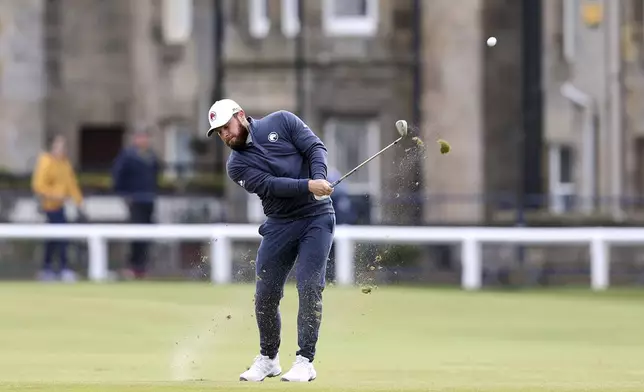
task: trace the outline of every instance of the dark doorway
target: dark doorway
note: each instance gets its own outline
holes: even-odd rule
[[[636,196],[635,207],[641,210],[644,205],[644,137],[638,137],[635,141],[635,186]]]
[[[80,168],[83,171],[109,171],[113,161],[122,147],[125,135],[125,126],[120,124],[106,124],[104,125],[81,125],[79,132],[79,146]]]

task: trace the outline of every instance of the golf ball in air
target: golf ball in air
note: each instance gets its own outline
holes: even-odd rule
[[[487,40],[487,45],[490,47],[495,46],[497,42],[497,39],[494,37],[489,37]]]

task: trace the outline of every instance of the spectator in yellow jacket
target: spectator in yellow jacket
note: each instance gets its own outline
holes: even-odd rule
[[[51,143],[49,151],[40,155],[32,176],[32,189],[39,201],[41,209],[46,216],[48,224],[63,224],[67,223],[64,206],[66,201],[71,198],[80,210],[83,202],[83,195],[78,185],[75,172],[67,157],[66,150],[66,139],[62,136],[56,136]],[[57,276],[52,267],[54,255],[58,254],[60,266],[60,279],[64,281],[75,281],[75,273],[68,268],[67,257],[67,240],[47,240],[45,247],[45,252],[42,270],[40,275],[42,280],[55,280]]]

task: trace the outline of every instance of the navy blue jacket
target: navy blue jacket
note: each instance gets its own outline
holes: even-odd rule
[[[293,220],[334,212],[331,199],[316,200],[308,188],[308,179],[327,179],[327,150],[322,142],[300,118],[288,111],[277,111],[259,119],[248,118],[250,125],[249,140],[244,148],[232,151],[227,162],[227,171],[229,178],[250,193],[257,194],[262,202],[264,213],[268,218],[278,220]]]
[[[160,168],[159,162],[155,154],[151,151],[145,156],[135,148],[131,147],[122,150],[115,160],[112,169],[112,173],[113,187],[116,192],[135,202],[153,202],[156,196],[158,188],[158,176]]]

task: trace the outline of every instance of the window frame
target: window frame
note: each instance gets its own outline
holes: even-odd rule
[[[299,15],[299,0],[282,0],[281,5],[281,27],[283,35],[289,38],[294,38],[299,34],[301,29],[301,25]]]
[[[377,34],[379,21],[379,0],[366,0],[366,14],[363,16],[340,16],[335,13],[336,2],[345,0],[323,0],[323,28],[326,34],[333,37],[342,36],[365,37],[372,37]]]
[[[174,123],[168,124],[164,127],[164,160],[168,163],[169,167],[166,167],[163,174],[170,179],[177,179],[180,175],[176,165],[181,164],[186,164],[189,166],[181,172],[181,178],[193,178],[195,175],[194,164],[196,161],[196,154],[188,147],[190,158],[186,161],[179,161],[180,150],[179,143],[179,137],[183,135],[190,138],[194,138],[193,132],[191,132],[189,127],[182,123]]]
[[[270,31],[271,23],[268,13],[267,0],[248,0],[249,23],[248,26],[250,35],[255,38],[259,39],[267,37]]]
[[[574,206],[567,209],[565,198],[576,195],[575,170],[575,150],[572,145],[563,143],[551,144],[548,148],[548,171],[549,187],[548,191],[550,200],[549,207],[551,211],[556,214],[562,214],[574,210]],[[570,154],[570,164],[571,180],[567,182],[562,181],[562,157],[564,149],[568,149]]]
[[[188,44],[193,35],[194,23],[194,5],[192,1],[178,0],[163,0],[161,12],[163,39],[165,44],[172,45],[184,45]]]
[[[580,4],[579,0],[563,0],[561,5],[562,7],[562,24],[563,22],[562,31],[562,50],[564,59],[567,63],[571,64],[575,62],[577,43],[577,31],[580,24]]]
[[[324,139],[328,152],[328,160],[329,168],[333,167],[338,170],[342,170],[337,164],[336,151],[340,150],[335,136],[338,124],[344,121],[358,121],[363,122],[365,131],[361,136],[365,141],[365,150],[367,156],[371,156],[380,150],[380,125],[378,120],[372,117],[358,116],[329,116],[325,121],[323,126],[324,134]],[[382,183],[380,162],[377,158],[359,170],[367,172],[368,180],[364,183],[357,184],[350,177],[343,181],[347,190],[351,194],[368,194],[373,197],[379,195],[381,191],[381,183]],[[354,168],[344,168],[348,171]]]
[[[262,39],[268,36],[272,25],[267,4],[269,0],[248,0],[249,24],[249,32],[251,36],[257,39]],[[301,27],[299,15],[299,4],[298,0],[281,0],[280,14],[281,18],[281,30],[284,36],[289,38],[293,38],[299,34]]]

